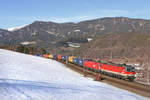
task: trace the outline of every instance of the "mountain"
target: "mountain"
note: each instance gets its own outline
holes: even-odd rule
[[[150,20],[137,19],[133,19],[124,17],[116,17],[112,18],[106,18],[98,19],[87,21],[82,22],[78,23],[80,28],[81,27],[83,28],[84,26],[84,31],[87,32],[89,32],[93,34],[95,33],[96,34],[103,34],[103,33],[105,34],[118,32],[120,33],[131,32],[136,33],[134,32],[141,33],[150,33],[150,28],[149,30],[150,24]]]
[[[34,42],[36,45],[41,46],[48,47],[48,46],[56,43],[56,44],[61,41],[73,42],[77,42],[81,43],[83,42],[87,42],[87,38],[95,37],[97,35],[102,34],[121,33],[145,33],[149,34],[150,32],[150,20],[136,19],[132,19],[124,17],[108,17],[99,19],[84,21],[77,23],[60,23],[48,22],[36,21],[29,25],[27,25],[23,27],[15,29],[17,31],[13,31],[13,36],[11,36],[14,45],[15,44],[19,44],[27,41],[30,42]],[[7,37],[10,38],[10,36]]]
[[[71,30],[73,23],[57,24],[58,23],[48,22],[35,21],[35,22],[22,28],[18,30],[13,32],[16,37],[14,37],[14,40],[16,40],[16,44],[22,43],[26,41],[33,42],[35,42],[36,45],[40,45],[43,44],[41,45],[48,47],[46,46],[50,45],[55,42],[62,38],[64,38],[68,30]]]
[[[124,43],[125,44],[130,37],[130,40],[134,39],[134,37],[137,37],[137,41],[139,36],[136,35],[141,35],[143,38],[146,34],[149,38],[150,32],[150,20],[139,19],[135,19],[124,17],[104,17],[106,18],[101,18],[92,20],[82,21],[78,23],[74,23],[70,22],[66,23],[60,23],[50,22],[36,21],[31,24],[25,26],[12,32],[7,31],[3,32],[0,31],[1,36],[3,36],[2,34],[7,33],[8,34],[4,38],[0,38],[0,45],[7,45],[5,44],[14,45],[20,44],[27,45],[33,45],[38,47],[42,47],[46,48],[52,53],[74,54],[75,52],[82,55],[86,53],[82,53],[88,51],[86,50],[93,52],[94,48],[100,48],[97,50],[102,49],[108,47],[110,43],[108,42],[112,41],[112,42],[123,40],[119,45],[119,42],[113,46],[125,47]],[[146,40],[143,39],[142,42],[137,42],[139,43],[135,45],[139,48],[140,48],[139,44],[144,45],[144,43],[147,43],[148,39]],[[88,44],[92,45],[92,47],[90,51],[87,45]],[[104,53],[104,57],[110,53],[102,52],[102,54]],[[141,54],[142,56],[143,50],[137,52],[141,52],[140,56]],[[150,48],[147,44],[145,48]],[[131,42],[127,44],[132,44],[133,41],[129,41]],[[134,48],[133,44],[130,48]],[[107,39],[103,38],[107,36]],[[111,40],[111,38],[114,38],[114,40]],[[113,36],[108,36],[111,34]],[[128,37],[128,38],[124,38],[124,37]],[[97,56],[100,57],[102,56]]]
[[[8,31],[3,29],[0,29],[0,38],[5,37],[11,34],[12,33]]]
[[[95,39],[88,43],[81,45],[81,47],[72,51],[73,53],[83,57],[94,58],[92,59],[103,60],[112,61],[113,59],[113,62],[118,62],[122,60],[122,62],[136,62],[140,63],[147,62],[149,56],[150,46],[150,34],[146,34],[128,33],[121,34],[119,33],[115,33],[113,34],[105,34],[97,36]],[[116,60],[118,61],[115,61]]]
[[[4,45],[4,44],[8,45],[11,40],[11,37],[10,36],[12,36],[13,34],[12,32],[3,29],[0,29],[0,45]],[[10,37],[10,38],[9,37]]]

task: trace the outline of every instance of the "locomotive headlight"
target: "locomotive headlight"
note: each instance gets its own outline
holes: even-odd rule
[[[134,74],[130,74],[127,76],[136,76]]]

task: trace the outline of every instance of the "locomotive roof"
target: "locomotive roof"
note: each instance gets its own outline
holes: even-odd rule
[[[94,59],[86,58],[85,60],[98,62],[103,64],[107,64],[117,66],[118,66],[122,67],[120,66],[125,67],[131,67],[135,68],[133,66],[129,65],[128,65],[125,63],[121,64],[117,64],[109,61],[110,62],[99,61],[101,60],[97,61],[93,60]]]
[[[124,63],[122,64],[118,64],[111,62],[109,62],[97,61],[103,64],[107,64],[116,66],[129,67],[133,67],[130,65],[128,65]]]

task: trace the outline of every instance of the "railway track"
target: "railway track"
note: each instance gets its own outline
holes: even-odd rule
[[[102,75],[102,80],[97,80],[99,81],[110,84],[119,88],[127,90],[131,92],[133,92],[142,96],[144,96],[150,98],[150,86],[141,84],[140,83],[132,82],[127,81],[119,79],[113,77],[107,76],[103,74]],[[70,63],[67,63],[59,61],[60,62],[64,64],[69,68],[85,76],[86,77],[90,77],[94,79],[97,77],[98,73],[94,72],[91,71],[78,66]]]

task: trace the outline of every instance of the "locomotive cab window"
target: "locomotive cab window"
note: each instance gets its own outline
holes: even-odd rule
[[[129,72],[130,72],[130,68],[128,67],[126,67],[126,71]]]
[[[135,72],[135,68],[133,67],[126,67],[126,71],[131,72]]]
[[[135,68],[133,66],[131,69],[131,72],[135,72]]]

